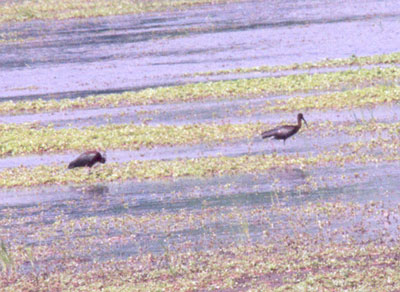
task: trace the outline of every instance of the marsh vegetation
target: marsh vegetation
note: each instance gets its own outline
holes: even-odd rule
[[[371,291],[395,291],[400,289],[399,242],[400,201],[399,196],[399,119],[399,53],[382,50],[382,54],[343,57],[277,65],[254,66],[181,73],[178,78],[188,78],[183,83],[105,93],[71,94],[74,96],[20,97],[7,96],[0,103],[0,259],[1,267],[0,286],[2,291]],[[125,13],[157,11],[197,4],[220,4],[224,1],[199,1],[191,3],[181,1],[123,2],[84,2],[19,1],[2,3],[0,21],[50,18],[50,11],[56,11],[51,18],[83,17]],[[286,142],[261,140],[261,132],[283,124],[293,124],[299,112],[303,112],[308,124]],[[107,163],[95,166],[90,172],[81,168],[67,170],[68,163],[80,153],[89,149],[107,152]],[[15,32],[1,46],[25,46],[11,39]]]

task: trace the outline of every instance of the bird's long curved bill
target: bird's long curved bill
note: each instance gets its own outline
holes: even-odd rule
[[[308,128],[308,125],[305,119],[303,117],[302,119],[305,123]]]

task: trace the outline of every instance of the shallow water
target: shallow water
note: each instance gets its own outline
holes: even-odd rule
[[[150,213],[158,216],[184,214],[197,215],[216,211],[221,221],[227,213],[241,214],[246,222],[238,222],[236,217],[230,222],[222,221],[210,222],[200,226],[188,225],[182,230],[160,232],[158,228],[150,227],[143,232],[131,226],[134,238],[128,238],[128,242],[110,248],[99,243],[92,251],[94,257],[104,259],[111,256],[124,257],[143,252],[164,253],[166,243],[172,247],[186,241],[191,241],[196,249],[200,248],[211,232],[219,244],[228,243],[242,240],[249,236],[256,242],[265,227],[251,213],[252,209],[262,208],[267,211],[271,205],[288,206],[304,206],[311,202],[329,202],[350,201],[365,204],[372,200],[379,201],[388,206],[394,206],[400,203],[399,183],[400,173],[394,165],[387,165],[377,168],[374,164],[343,169],[323,168],[305,172],[299,169],[289,169],[282,171],[275,171],[265,174],[203,179],[188,178],[170,182],[166,181],[152,182],[130,182],[105,185],[101,184],[91,186],[54,188],[49,187],[20,191],[1,191],[0,219],[10,218],[9,223],[1,226],[2,234],[16,242],[25,242],[24,236],[34,226],[42,228],[54,228],[55,221],[61,216],[67,225],[70,220],[89,218],[99,221],[113,217],[122,220],[128,216],[139,221]],[[302,185],[308,185],[309,178],[321,182],[327,177],[331,178],[322,186],[305,190],[297,188]],[[111,239],[121,235],[121,230],[117,227],[110,227],[107,234],[100,236]],[[341,180],[342,175],[352,176],[356,172],[363,176],[353,180]],[[71,245],[77,237],[86,237],[87,233],[76,232],[71,239]],[[34,234],[28,244],[51,244],[44,242],[36,242]],[[59,240],[62,232],[51,240]],[[248,233],[244,231],[244,224],[248,225]],[[286,191],[281,191],[284,186]]]

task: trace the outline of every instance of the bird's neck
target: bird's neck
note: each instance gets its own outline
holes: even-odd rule
[[[302,124],[302,120],[300,117],[298,120],[298,127],[300,128]]]

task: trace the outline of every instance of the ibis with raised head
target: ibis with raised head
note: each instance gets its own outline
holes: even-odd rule
[[[302,123],[302,119],[304,121],[308,128],[308,126],[306,121],[304,118],[302,113],[297,114],[297,125],[285,125],[266,131],[264,131],[261,135],[263,139],[271,137],[278,140],[283,140],[285,145],[285,140],[290,137],[297,133],[301,127]]]

